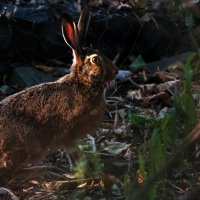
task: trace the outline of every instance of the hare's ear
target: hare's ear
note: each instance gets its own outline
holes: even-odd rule
[[[85,6],[83,10],[81,12],[80,17],[78,23],[79,39],[81,45],[84,46],[86,35],[88,28],[90,20],[90,15],[88,6]]]
[[[61,28],[63,37],[65,41],[72,49],[74,51],[78,54],[80,55],[81,53],[81,48],[79,40],[79,33],[77,27],[75,23],[69,15],[64,15],[62,19],[62,23]]]

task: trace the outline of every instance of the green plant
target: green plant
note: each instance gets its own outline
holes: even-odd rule
[[[87,159],[85,156],[79,160],[77,161],[76,166],[74,170],[75,174],[77,178],[84,178],[95,177],[99,176],[100,173],[102,169],[102,164],[100,158],[98,154],[91,154],[87,156]]]
[[[186,118],[184,120],[185,131],[188,132],[190,131],[192,127],[196,124],[197,120],[197,115],[195,107],[195,103],[192,95],[191,86],[192,80],[194,73],[193,69],[192,68],[192,62],[194,58],[196,55],[196,53],[192,53],[187,60],[186,64],[184,66],[184,80],[183,91],[182,95],[183,109],[185,113]]]
[[[174,103],[172,107],[168,113],[161,119],[156,120],[155,118],[151,118],[138,115],[139,114],[129,113],[129,120],[135,127],[139,126],[143,123],[143,127],[151,127],[152,133],[150,140],[146,143],[142,145],[139,151],[138,162],[140,172],[144,179],[144,181],[149,177],[153,177],[159,171],[161,167],[165,165],[166,161],[169,156],[170,152],[176,152],[177,145],[181,140],[180,136],[183,135],[178,132],[190,133],[189,132],[196,122],[197,116],[195,107],[195,103],[193,98],[191,89],[192,79],[194,72],[192,69],[192,63],[193,59],[196,54],[192,54],[187,60],[184,66],[184,75],[183,90],[181,95],[176,95],[174,98]],[[146,196],[148,200],[152,200],[156,199],[157,194],[158,190],[158,186],[155,182],[146,192]],[[160,181],[167,177],[167,174],[162,174],[162,177],[159,178],[159,182]],[[138,187],[138,183],[134,186]]]
[[[143,127],[143,130],[147,130],[152,131],[158,124],[159,123],[155,117],[151,116],[145,116],[144,114],[138,113],[134,113],[129,110],[128,113],[128,119],[129,121],[133,126],[135,130],[135,128],[141,130],[141,127]]]

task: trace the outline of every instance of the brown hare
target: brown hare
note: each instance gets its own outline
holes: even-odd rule
[[[31,87],[8,97],[0,102],[0,183],[17,169],[29,162],[40,159],[48,149],[52,150],[61,146],[66,145],[70,146],[75,140],[89,133],[93,133],[98,127],[103,117],[105,109],[104,90],[106,83],[114,79],[117,70],[110,60],[97,50],[83,47],[83,43],[87,27],[88,28],[89,12],[87,7],[82,12],[77,26],[70,16],[64,16],[62,20],[62,33],[65,41],[72,50],[74,58],[70,74],[67,75],[54,82],[45,83]]]

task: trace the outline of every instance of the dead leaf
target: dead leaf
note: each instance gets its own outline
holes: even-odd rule
[[[124,143],[118,142],[112,142],[106,141],[104,142],[104,146],[103,150],[107,152],[112,154],[117,155],[121,154],[121,153],[129,148],[131,144]]]
[[[60,188],[61,184],[59,181],[52,181],[48,182],[44,182],[42,185],[42,186],[44,190],[49,190],[47,191],[51,190],[55,190],[56,188],[56,190]]]
[[[128,91],[126,97],[127,99],[134,100],[134,99],[138,100],[142,100],[142,97],[141,90],[136,90],[132,91]]]
[[[76,187],[80,189],[82,188],[85,188],[87,184],[87,182],[85,182],[81,184]]]
[[[156,84],[144,84],[146,85],[142,85],[143,91],[143,92],[147,93],[145,92],[151,92],[155,90]]]
[[[162,82],[174,81],[177,79],[171,75],[173,74],[171,73],[170,73],[163,71],[158,71],[160,72],[156,72],[153,76],[153,79],[154,77],[157,81],[157,79]]]
[[[121,81],[122,81],[126,80],[132,76],[132,72],[131,72],[127,70],[119,70],[117,75],[116,78]]]
[[[30,183],[32,183],[34,185],[38,185],[40,183],[36,180],[31,180]]]
[[[137,170],[137,182],[140,184],[144,183],[144,178],[141,173],[140,170]]]
[[[117,196],[121,197],[122,194],[121,191],[120,187],[116,184],[115,183],[113,184],[111,190],[112,188],[112,193]]]
[[[148,106],[147,105],[156,103],[156,102],[160,101],[165,105],[169,105],[171,101],[172,100],[170,95],[166,92],[160,92],[160,93],[149,96],[143,99],[143,101],[144,105]]]
[[[176,90],[181,87],[182,81],[178,80],[173,80],[175,81],[170,81],[160,84],[154,87],[157,88],[159,92],[160,92],[171,89],[172,90]]]
[[[195,156],[197,160],[200,156],[200,144],[196,144],[195,152]]]
[[[46,73],[51,74],[55,71],[55,68],[50,66],[42,65],[34,65],[34,67]]]
[[[157,119],[163,118],[169,110],[169,108],[167,107],[163,107],[165,108],[161,109],[157,117],[159,118]]]
[[[141,18],[141,21],[145,22],[149,22],[151,19],[150,15],[148,14],[150,13],[148,13],[144,14]]]
[[[177,61],[173,63],[168,66],[168,70],[174,72],[178,71],[183,72],[183,68],[184,64],[182,61]]]

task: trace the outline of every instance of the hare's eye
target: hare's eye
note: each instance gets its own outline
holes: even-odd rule
[[[92,59],[92,63],[97,64],[99,64],[101,60],[99,56],[96,56],[92,57],[91,61]]]

